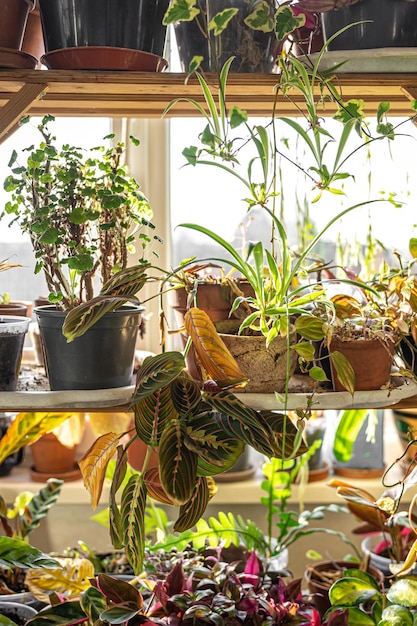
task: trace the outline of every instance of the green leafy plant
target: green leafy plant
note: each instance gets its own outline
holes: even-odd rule
[[[93,299],[95,291],[94,279],[96,275],[100,277],[102,295],[107,295],[106,303],[101,302],[104,311],[119,307],[142,286],[148,264],[144,259],[144,252],[157,237],[149,234],[154,228],[150,220],[152,213],[149,203],[136,180],[130,175],[123,161],[125,146],[121,143],[110,146],[113,134],[103,139],[110,144],[86,150],[66,144],[60,147],[52,131],[53,116],[45,115],[37,127],[41,137],[37,146],[32,145],[23,150],[27,160],[20,163],[17,153],[13,152],[9,164],[11,172],[4,181],[4,188],[11,195],[0,215],[1,219],[10,218],[10,223],[17,223],[23,232],[29,235],[36,259],[35,273],[43,271],[49,291],[49,301],[65,312]],[[135,252],[135,246],[140,249],[137,270],[129,268],[127,288],[125,274],[119,275],[127,268],[128,252]],[[132,137],[131,144],[138,147],[139,141]],[[119,299],[122,282],[124,300]],[[88,317],[88,310],[82,309],[83,318]],[[98,314],[96,309],[94,315],[89,315],[96,321]],[[70,341],[74,335],[68,334]]]
[[[36,494],[29,492],[22,492],[16,497],[13,507],[8,507],[3,497],[0,495],[0,523],[6,535],[10,537],[16,537],[23,540],[27,540],[29,533],[39,526],[40,522],[47,514],[49,510],[56,502],[60,494],[64,481],[53,478],[49,478],[44,487]]]

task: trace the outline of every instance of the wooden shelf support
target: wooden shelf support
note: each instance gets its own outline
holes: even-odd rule
[[[44,81],[40,83],[25,83],[13,96],[0,111],[0,144],[18,128],[19,121],[32,107],[34,102],[42,97],[49,87]]]

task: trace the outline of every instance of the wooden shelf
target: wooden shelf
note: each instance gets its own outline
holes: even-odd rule
[[[185,84],[185,75],[177,73],[106,72],[49,70],[0,70],[0,141],[4,139],[16,129],[19,120],[24,114],[41,115],[48,113],[60,116],[160,117],[165,107],[173,98],[192,97],[201,103],[202,99],[199,83],[194,77]],[[405,116],[413,114],[408,101],[417,97],[417,73],[402,73],[398,74],[339,74],[334,81],[340,88],[345,101],[354,98],[363,98],[367,106],[367,113],[374,114],[380,101],[390,101],[392,115]],[[230,74],[228,84],[228,100],[230,105],[237,105],[246,110],[252,115],[269,115],[273,109],[275,89],[280,76],[272,74]],[[280,115],[300,115],[296,105],[301,105],[301,98],[294,92],[294,103],[279,95],[277,102],[277,110]],[[195,115],[196,111],[187,103],[181,102],[170,112],[177,117]],[[331,115],[335,110],[329,106],[322,114]],[[216,78],[209,74],[208,81],[215,85]]]

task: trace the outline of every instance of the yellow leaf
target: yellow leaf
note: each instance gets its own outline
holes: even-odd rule
[[[115,453],[121,436],[114,433],[108,433],[98,438],[84,456],[78,463],[81,470],[85,487],[90,494],[92,506],[94,510],[98,505],[101,495],[106,472],[107,465]]]
[[[198,308],[190,308],[185,315],[185,328],[192,340],[195,351],[202,366],[211,378],[217,382],[232,381],[236,384],[241,383],[246,383],[247,379],[241,371],[238,365],[233,357],[218,334],[214,325],[206,313]]]

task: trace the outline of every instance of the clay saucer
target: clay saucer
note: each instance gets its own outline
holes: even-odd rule
[[[77,69],[83,70],[128,71],[161,72],[168,66],[167,61],[161,57],[157,55],[135,49],[121,48],[102,46],[84,46],[59,49],[49,52],[42,56],[41,61],[48,69],[66,70]]]
[[[74,481],[80,479],[82,475],[77,464],[73,469],[63,472],[54,473],[52,477],[62,480],[66,482]],[[40,472],[36,471],[32,466],[30,469],[30,476],[33,481],[44,482],[51,478],[51,473]]]
[[[35,69],[38,63],[38,59],[25,52],[24,51],[6,48],[0,48],[0,69]]]

